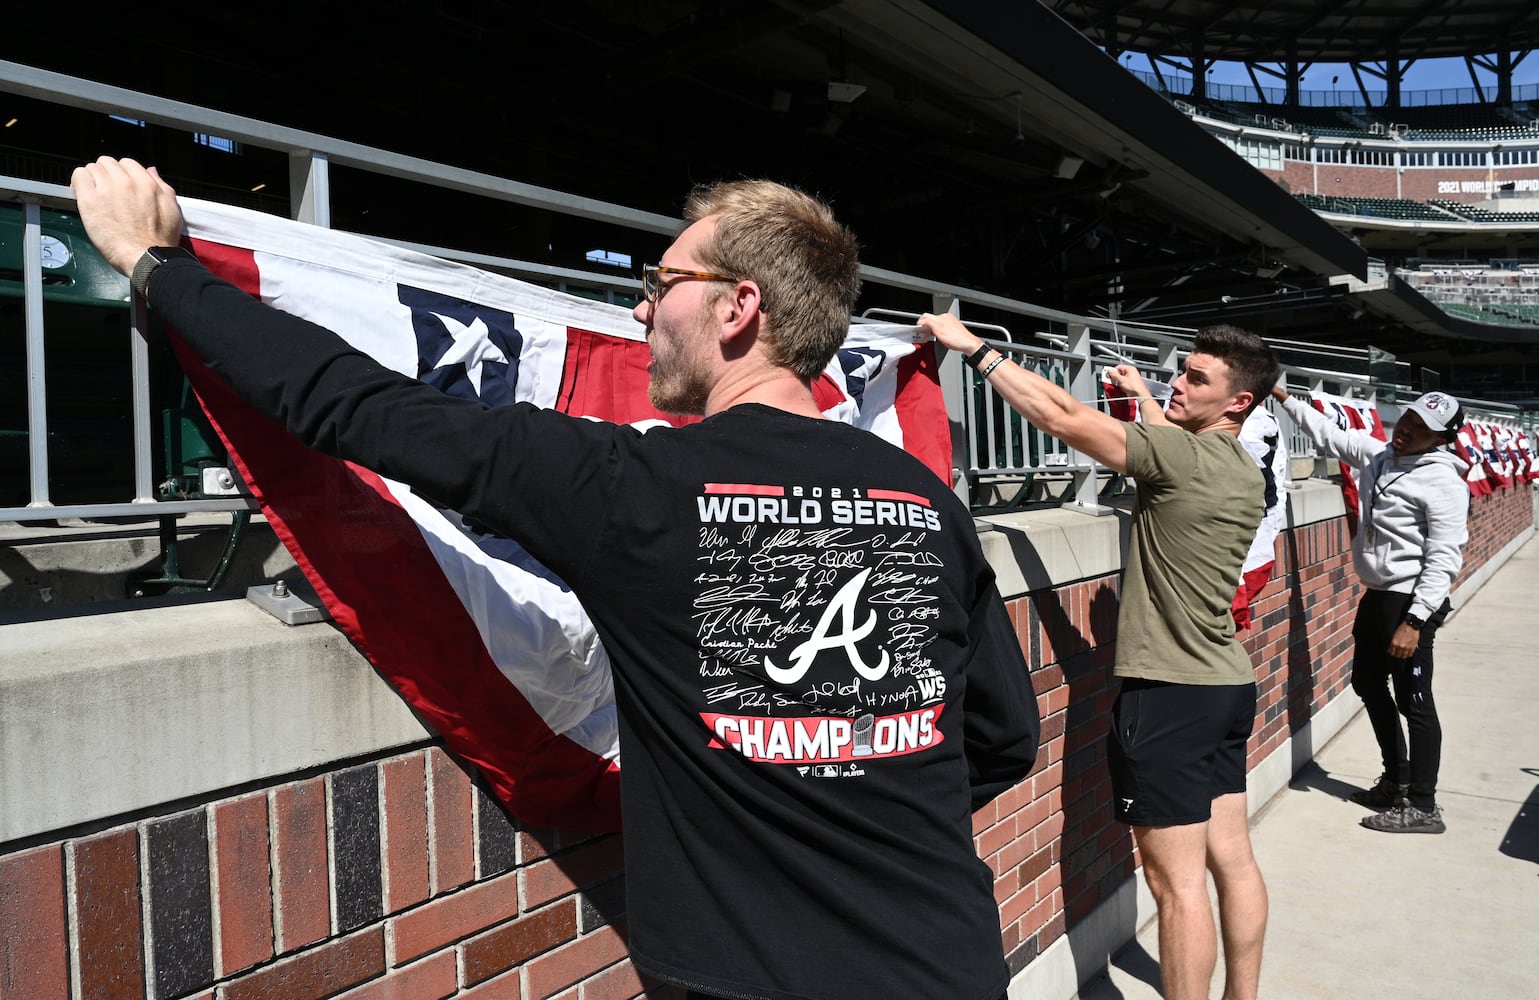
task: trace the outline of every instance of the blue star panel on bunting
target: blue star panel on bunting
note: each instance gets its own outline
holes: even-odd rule
[[[514,403],[522,339],[511,313],[456,299],[442,294],[401,285],[398,290],[399,301],[410,309],[419,353],[418,378],[446,394],[479,401],[494,407]]]

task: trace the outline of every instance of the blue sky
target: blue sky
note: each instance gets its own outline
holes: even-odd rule
[[[1466,89],[1474,87],[1463,58],[1418,60],[1406,72],[1402,90],[1432,90],[1450,88]],[[1305,71],[1303,85],[1304,90],[1357,89],[1348,64],[1318,64]],[[1248,86],[1251,81],[1242,63],[1219,63],[1208,78],[1214,83]],[[1513,73],[1514,86],[1539,83],[1539,54],[1533,54],[1518,63]],[[1131,61],[1124,58],[1124,65],[1135,70],[1149,71],[1147,58],[1133,53]],[[1477,73],[1483,85],[1495,85],[1494,75],[1477,68]],[[1372,91],[1383,89],[1383,82],[1366,74],[1364,80]],[[1264,86],[1282,86],[1281,82],[1261,75]],[[1522,53],[1514,53],[1515,60]],[[1333,86],[1332,77],[1338,78]]]

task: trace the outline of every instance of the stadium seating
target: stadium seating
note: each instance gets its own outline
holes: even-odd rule
[[[1483,223],[1532,223],[1539,222],[1539,212],[1503,212],[1465,203],[1439,199],[1429,199],[1430,204],[1466,220]]]
[[[1406,221],[1420,220],[1431,221],[1449,221],[1449,214],[1426,203],[1406,199],[1324,196],[1308,194],[1296,194],[1297,198],[1313,210],[1329,213],[1373,217]]]

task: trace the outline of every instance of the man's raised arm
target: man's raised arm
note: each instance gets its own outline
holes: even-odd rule
[[[919,327],[932,333],[944,347],[961,353],[990,383],[1003,399],[1037,429],[1061,440],[1117,472],[1125,472],[1127,463],[1127,436],[1125,423],[1089,404],[1082,403],[1060,386],[1011,362],[998,352],[987,351],[981,338],[967,329],[956,316],[925,314],[918,321]],[[1125,383],[1128,388],[1137,388],[1131,383]]]

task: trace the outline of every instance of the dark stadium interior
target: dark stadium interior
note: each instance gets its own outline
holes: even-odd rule
[[[983,0],[697,0],[660,4],[623,0],[335,5],[248,7],[181,1],[143,8],[105,7],[63,25],[54,4],[12,0],[0,44],[0,59],[673,216],[691,183],[723,177],[769,175],[827,196],[860,236],[867,263],[1065,310],[1175,324],[1232,319],[1273,337],[1378,347],[1434,368],[1470,354],[1533,364],[1539,332],[1492,331],[1448,317],[1413,293],[1393,290],[1350,301],[1331,275],[1366,275],[1368,255],[1422,253],[1370,225],[1342,233],[1244,162],[1115,61],[1123,49],[1190,57],[1287,61],[1404,59],[1530,47],[1539,31],[1532,2],[1407,6],[1383,3],[1000,3]],[[61,111],[0,85],[0,118],[21,122],[0,134],[0,172],[61,184],[79,160],[106,152],[152,159],[183,192],[288,213],[285,157],[250,147],[237,157],[188,141],[187,134],[108,121],[98,110]],[[335,171],[333,225],[355,231],[577,267],[595,245],[651,260],[664,238],[433,191],[403,199],[370,178]],[[1539,255],[1539,234],[1492,234],[1492,249]],[[929,303],[884,287],[862,303],[918,311]]]

